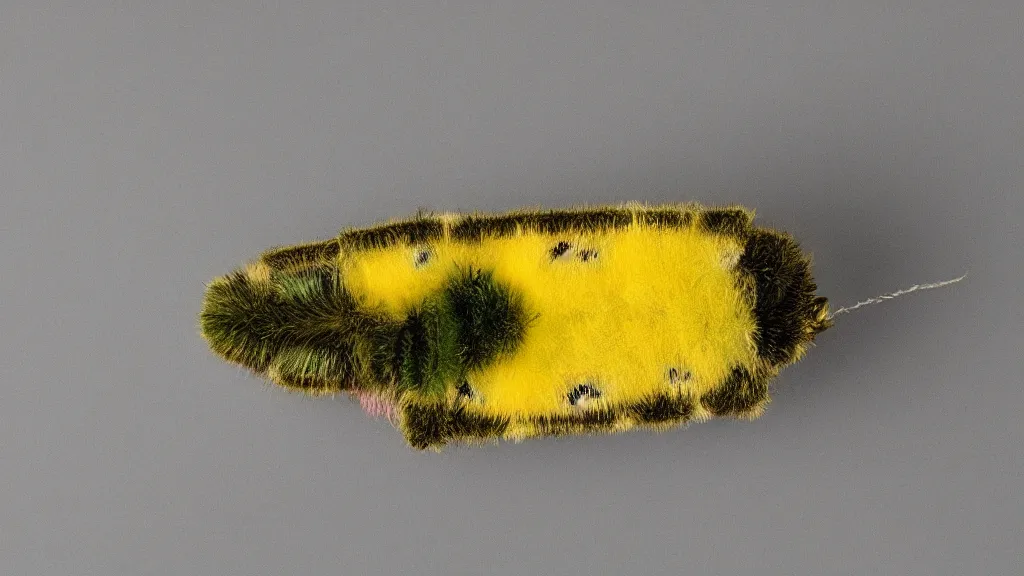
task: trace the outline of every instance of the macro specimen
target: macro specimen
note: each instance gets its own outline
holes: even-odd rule
[[[828,301],[817,294],[808,258],[790,235],[752,225],[753,212],[741,207],[708,208],[693,204],[659,206],[630,205],[496,214],[438,214],[343,231],[333,239],[268,250],[255,261],[209,283],[200,315],[200,332],[216,354],[282,386],[311,395],[353,394],[370,414],[386,416],[414,448],[439,448],[448,443],[618,431],[634,428],[665,429],[715,417],[757,418],[769,401],[769,382],[786,366],[801,358],[817,334],[833,325]]]

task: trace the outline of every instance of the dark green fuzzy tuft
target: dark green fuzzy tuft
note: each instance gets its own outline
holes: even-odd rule
[[[540,429],[543,435],[552,436],[561,436],[604,431],[611,431],[620,416],[620,411],[609,407],[603,407],[586,410],[572,415],[533,416],[530,421]]]
[[[701,399],[701,403],[713,414],[717,416],[742,416],[750,413],[768,401],[768,377],[763,375],[753,375],[748,370],[741,368],[734,368],[727,380],[718,388],[704,395]]]
[[[274,343],[262,342],[265,335],[257,333],[260,328],[270,329],[264,326],[266,319],[261,317],[261,311],[265,310],[271,298],[266,291],[250,282],[244,273],[237,271],[215,281],[207,289],[200,317],[201,331],[211,348],[226,359],[243,365],[257,372],[264,372],[277,351]],[[257,331],[249,329],[255,324]]]
[[[603,406],[581,411],[575,414],[530,417],[529,422],[538,428],[541,435],[560,436],[611,431],[622,418],[633,418],[640,426],[656,429],[663,429],[686,424],[692,416],[695,404],[687,397],[674,395],[655,395],[635,403],[618,406]],[[434,402],[411,402],[404,407],[401,427],[410,445],[419,449],[432,448],[437,449],[449,443],[485,439],[498,439],[506,432],[510,420],[468,413],[460,402],[453,405],[438,401]]]
[[[465,370],[459,355],[460,351],[458,323],[444,299],[431,299],[420,309],[411,312],[397,334],[395,342],[395,355],[393,360],[397,377],[396,381],[400,390],[416,389],[425,393],[438,395],[443,393],[449,384],[461,378]]]
[[[559,233],[577,231],[598,231],[628,226],[633,220],[632,211],[622,208],[606,208],[591,210],[556,210],[531,213],[518,213],[495,216],[467,216],[454,225],[451,231],[452,238],[461,241],[477,241],[487,237],[506,237],[514,235],[518,229],[534,229],[544,233]]]
[[[688,227],[692,224],[694,217],[694,212],[688,210],[682,211],[678,209],[659,209],[655,208],[637,212],[637,217],[638,221],[648,226],[664,229],[675,229]]]
[[[659,394],[650,397],[629,406],[629,411],[638,423],[655,426],[678,424],[684,423],[691,417],[695,407],[688,399],[671,397]]]
[[[700,227],[708,232],[730,236],[742,239],[750,232],[752,216],[749,211],[739,208],[720,208],[703,211],[700,216]]]
[[[426,243],[440,238],[443,234],[444,226],[440,220],[424,217],[411,220],[363,229],[353,229],[342,232],[339,240],[341,245],[348,250],[359,250],[375,248],[384,248],[400,243],[412,245]]]
[[[413,447],[418,449],[439,448],[452,441],[476,439],[497,439],[504,433],[508,425],[508,420],[499,418],[467,414],[461,406],[451,407],[442,403],[413,403],[404,407],[401,426],[407,441]]]
[[[795,360],[801,348],[819,332],[832,325],[822,318],[827,299],[814,295],[817,288],[811,275],[809,260],[801,251],[796,241],[786,234],[764,230],[756,230],[751,233],[739,262],[739,268],[752,279],[756,291],[754,310],[757,326],[755,341],[759,355],[772,365],[782,366]]]
[[[532,230],[550,234],[599,232],[626,228],[636,222],[664,229],[683,228],[698,224],[709,232],[745,237],[750,228],[752,213],[740,207],[706,208],[694,206],[650,207],[609,207],[590,209],[561,209],[532,212],[518,212],[494,215],[464,215],[450,225],[449,233],[451,238],[457,241],[471,242],[494,237],[512,237],[522,230]],[[438,218],[422,215],[409,220],[385,224],[363,229],[350,229],[342,232],[337,243],[342,249],[355,251],[374,248],[385,248],[399,244],[415,245],[428,243],[444,236],[446,224]]]
[[[458,324],[458,339],[465,368],[469,370],[479,368],[514,350],[523,340],[528,323],[521,299],[506,286],[496,281],[491,272],[471,269],[460,274],[446,288],[444,296],[447,305]]]
[[[401,390],[413,390],[432,395],[439,395],[464,377],[467,371],[479,368],[514,350],[523,338],[527,323],[521,302],[509,288],[495,281],[490,273],[477,270],[467,270],[454,276],[443,291],[409,313],[404,321],[394,329],[383,330],[377,334],[372,353],[372,365],[380,381],[395,381]]]
[[[356,369],[351,362],[352,356],[341,350],[320,349],[303,345],[281,347],[276,353],[270,367],[280,382],[288,387],[314,390],[343,389]],[[339,362],[346,363],[338,366]]]
[[[355,351],[361,335],[381,331],[388,321],[358,310],[351,298],[343,289],[334,268],[313,268],[294,273],[273,272],[269,286],[253,281],[240,271],[219,279],[208,287],[200,317],[201,329],[211,348],[226,359],[262,374],[273,368],[286,385],[323,390],[348,388],[359,375]]]
[[[262,259],[267,265],[276,270],[281,270],[290,266],[314,264],[329,264],[338,256],[340,248],[337,238],[330,240],[269,250],[263,254]]]

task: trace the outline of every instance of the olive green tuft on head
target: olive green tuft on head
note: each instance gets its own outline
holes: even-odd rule
[[[355,350],[362,334],[380,331],[388,321],[359,310],[341,285],[336,268],[318,267],[291,273],[272,270],[267,281],[257,281],[241,270],[216,280],[208,286],[200,316],[200,329],[212,350],[227,360],[241,365],[259,374],[266,374],[282,385],[318,394],[335,392],[350,387],[360,374]]]
[[[338,256],[340,252],[339,240],[335,239],[290,246],[276,248],[269,250],[263,254],[261,261],[275,270],[283,270],[293,268],[311,267],[317,265],[331,264]]]
[[[240,364],[256,372],[264,372],[277,351],[261,341],[261,337],[248,328],[253,324],[259,325],[261,320],[259,311],[270,298],[266,291],[254,283],[243,272],[237,271],[213,281],[207,288],[200,317],[201,333],[214,351],[229,361]]]

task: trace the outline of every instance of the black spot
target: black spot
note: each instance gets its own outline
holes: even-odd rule
[[[601,396],[600,391],[594,386],[588,383],[584,383],[578,385],[566,395],[570,404],[575,406],[579,402],[581,398],[586,397],[596,398]]]
[[[431,258],[431,251],[423,249],[416,252],[415,259],[415,265],[418,267],[425,265]]]
[[[579,252],[579,257],[582,262],[587,262],[593,259],[596,260],[598,256],[598,251],[589,249],[585,249]]]
[[[560,257],[570,250],[571,246],[570,242],[563,241],[559,241],[550,251],[550,255],[552,260],[556,259]]]
[[[473,398],[474,393],[468,382],[464,381],[457,387],[457,394],[464,397],[469,398]]]
[[[692,374],[689,370],[681,371],[677,368],[674,367],[669,369],[669,380],[672,384],[677,385],[691,380]]]
[[[670,383],[677,386],[685,382],[691,381],[692,373],[688,370],[680,372],[680,370],[674,367],[669,369],[668,378]]]

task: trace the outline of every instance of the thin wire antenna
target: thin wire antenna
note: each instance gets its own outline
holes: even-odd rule
[[[859,302],[854,305],[847,307],[842,307],[828,314],[826,318],[830,320],[841,314],[848,313],[864,306],[873,305],[905,295],[916,291],[933,289],[945,286],[959,282],[968,276],[966,273],[958,278],[932,283],[915,285],[892,293],[882,295]]]

